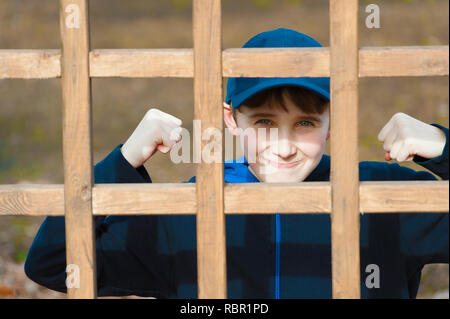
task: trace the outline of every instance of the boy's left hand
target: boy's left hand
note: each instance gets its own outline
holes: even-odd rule
[[[417,155],[429,159],[439,156],[442,154],[446,141],[446,137],[443,131],[436,127],[420,121],[404,113],[396,113],[382,129],[378,135],[378,140],[384,142],[383,146],[386,153],[384,158],[388,161],[395,158],[398,162],[406,161],[410,161]]]

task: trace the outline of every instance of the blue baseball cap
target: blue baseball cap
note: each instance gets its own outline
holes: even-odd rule
[[[237,108],[250,97],[266,89],[283,86],[296,86],[308,89],[316,93],[330,101],[330,77],[298,77],[280,78],[281,77],[272,78],[229,77],[227,81],[227,88],[226,103],[231,104],[233,108]],[[289,29],[283,28],[279,28],[274,30],[263,32],[253,37],[244,44],[243,48],[288,47],[323,47],[320,43],[314,39],[302,33]]]

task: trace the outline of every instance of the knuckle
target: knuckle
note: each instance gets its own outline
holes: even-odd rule
[[[402,123],[404,118],[403,117],[403,113],[399,113],[401,112],[394,114],[394,117],[393,115],[392,120],[393,126],[398,128],[401,124]]]
[[[147,112],[146,117],[147,120],[153,122],[153,125],[160,127],[164,126],[164,123],[167,122],[164,117],[162,117],[160,113],[156,111],[151,111],[153,112],[148,111],[150,112]]]
[[[399,119],[403,118],[405,114],[401,112],[398,112],[394,114],[393,117],[395,119]]]
[[[395,122],[396,125],[404,128],[406,126],[408,119],[406,114],[399,112],[400,113],[396,113]]]
[[[157,112],[156,113],[156,109],[152,108],[148,110],[145,115],[145,118],[148,119],[154,118],[154,116],[155,116]]]
[[[156,108],[150,108],[147,112],[147,114],[153,114],[157,113],[158,109]]]
[[[160,117],[165,113],[161,110],[157,108],[152,108],[148,110],[147,113],[148,114],[152,116],[159,117]]]

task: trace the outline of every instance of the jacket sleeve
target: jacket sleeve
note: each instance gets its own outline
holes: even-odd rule
[[[427,159],[416,155],[413,160],[416,163],[428,169],[440,177],[444,180],[449,180],[449,129],[442,126],[434,123],[430,125],[432,125],[439,128],[443,131],[446,136],[446,142],[442,154],[439,156],[431,159]]]
[[[155,247],[149,247],[149,242],[157,243],[154,237],[162,238],[166,232],[159,234],[157,230],[159,221],[156,216],[95,216],[97,276],[98,296],[138,295],[158,297],[163,297],[168,289],[165,285],[164,274],[158,272],[159,264],[165,264],[161,261],[148,265],[139,256],[147,256],[147,258],[156,258],[157,252]],[[48,288],[62,292],[66,292],[65,280],[66,276],[65,222],[63,216],[50,216],[45,218],[31,246],[24,266],[26,275],[32,280]],[[126,161],[120,150],[123,144],[119,144],[114,150],[101,161],[94,166],[95,183],[152,183],[151,179],[144,166],[135,168]]]
[[[402,251],[417,267],[422,268],[425,264],[436,263],[449,263],[449,214],[448,213],[404,213],[400,214],[400,231],[402,243]],[[449,129],[437,124],[431,124],[442,129],[446,136],[446,143],[440,156],[430,159],[426,159],[416,155],[412,161],[430,170],[444,180],[449,180]],[[417,171],[391,163],[392,180],[438,180],[435,176],[428,172],[422,171]]]

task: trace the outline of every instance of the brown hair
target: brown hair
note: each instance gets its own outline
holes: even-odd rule
[[[329,103],[327,99],[319,95],[308,89],[294,86],[281,86],[264,90],[252,96],[241,104],[251,108],[258,107],[269,101],[269,106],[271,109],[275,105],[280,105],[286,112],[287,110],[283,96],[285,92],[292,102],[304,112],[310,114],[312,113],[323,114],[329,106]],[[232,108],[232,114],[235,119],[236,109],[240,112],[239,109]]]

